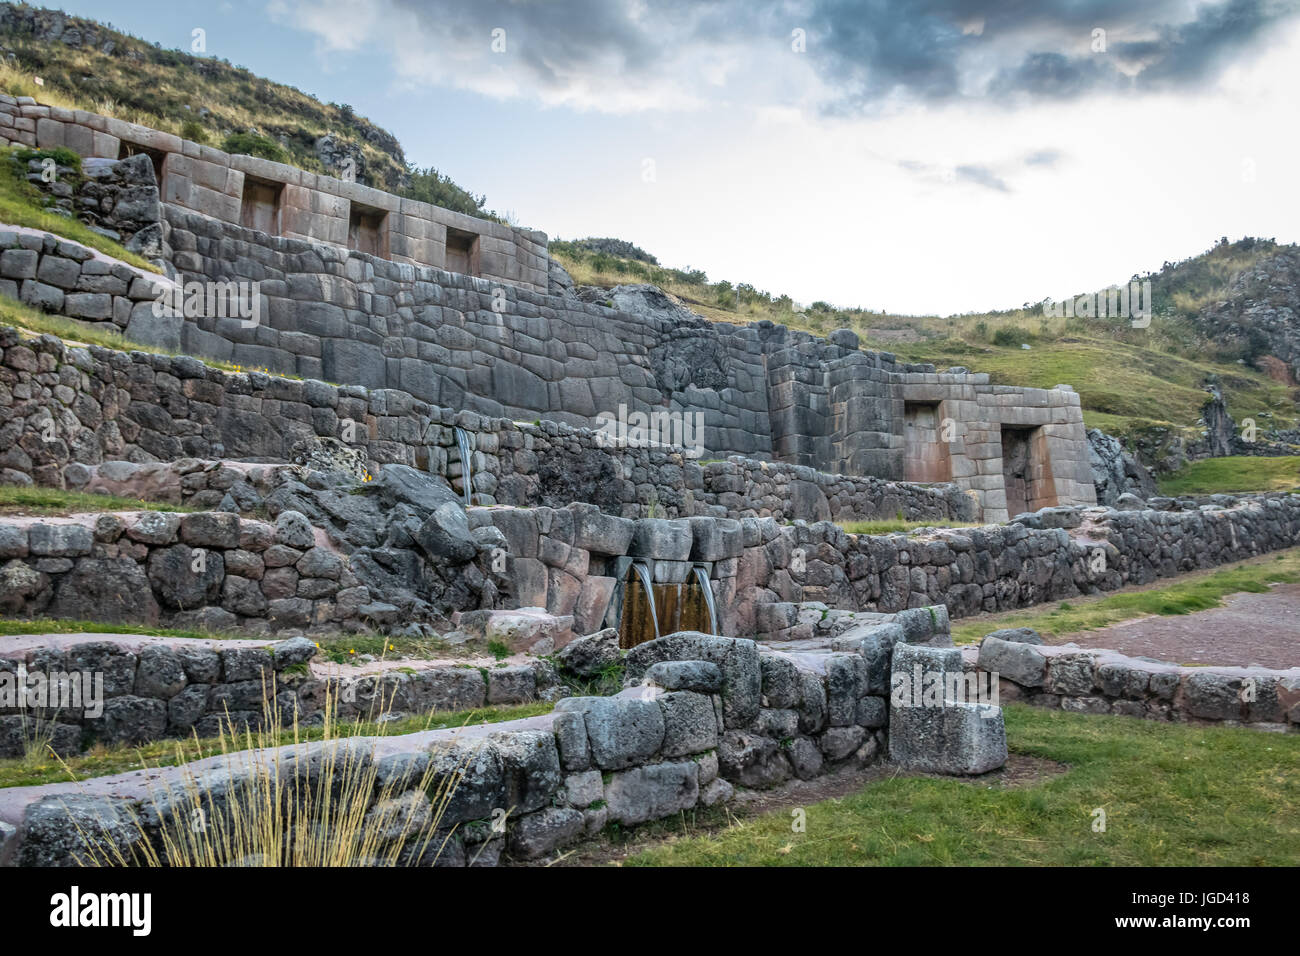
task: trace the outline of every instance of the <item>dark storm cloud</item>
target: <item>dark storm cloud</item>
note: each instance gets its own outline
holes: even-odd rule
[[[1007,102],[1022,99],[1070,99],[1094,92],[1121,90],[1143,91],[1192,86],[1213,79],[1224,66],[1253,49],[1271,28],[1298,13],[1300,0],[1219,0],[1193,7],[1184,0],[1159,0],[1137,5],[1128,0],[895,0],[644,0],[639,4],[593,0],[486,2],[482,0],[391,0],[396,6],[414,11],[431,40],[481,43],[494,27],[504,27],[513,40],[514,66],[541,89],[563,89],[575,75],[609,75],[615,69],[624,81],[644,79],[648,85],[680,65],[683,49],[694,62],[706,62],[712,50],[749,48],[757,64],[774,55],[789,55],[791,29],[806,30],[808,64],[834,92],[825,109],[843,114],[873,108],[889,97],[936,102],[974,99]],[[1106,31],[1106,52],[1092,51],[1092,32]]]

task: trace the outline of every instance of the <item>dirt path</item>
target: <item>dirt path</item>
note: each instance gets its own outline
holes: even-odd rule
[[[1300,665],[1300,584],[1278,584],[1265,593],[1239,593],[1225,596],[1225,606],[1185,615],[1143,617],[1098,629],[1048,637],[1049,644],[1075,643],[1083,647],[1112,649],[1130,656],[1143,656],[1189,665],[1257,666],[1284,669]]]

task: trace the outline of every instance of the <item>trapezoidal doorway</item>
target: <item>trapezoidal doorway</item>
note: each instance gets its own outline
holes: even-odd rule
[[[1041,428],[1004,426],[1001,431],[1003,474],[1007,512],[1010,517],[1058,504],[1045,438]]]

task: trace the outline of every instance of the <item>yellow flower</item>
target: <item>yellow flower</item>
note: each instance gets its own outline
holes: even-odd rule
[[[355,650],[356,649],[351,649],[349,653],[354,655],[356,653]]]

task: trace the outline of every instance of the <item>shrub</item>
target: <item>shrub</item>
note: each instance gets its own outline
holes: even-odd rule
[[[275,141],[265,136],[254,133],[232,133],[223,140],[222,149],[228,153],[251,155],[277,162],[284,163],[288,161],[287,155],[282,147]]]
[[[1000,346],[1016,346],[1030,338],[1030,334],[1024,329],[1018,326],[1004,326],[994,332],[992,340],[993,344]]]
[[[206,129],[199,121],[190,119],[185,121],[182,125],[180,134],[183,139],[198,143],[208,143],[209,137]]]

